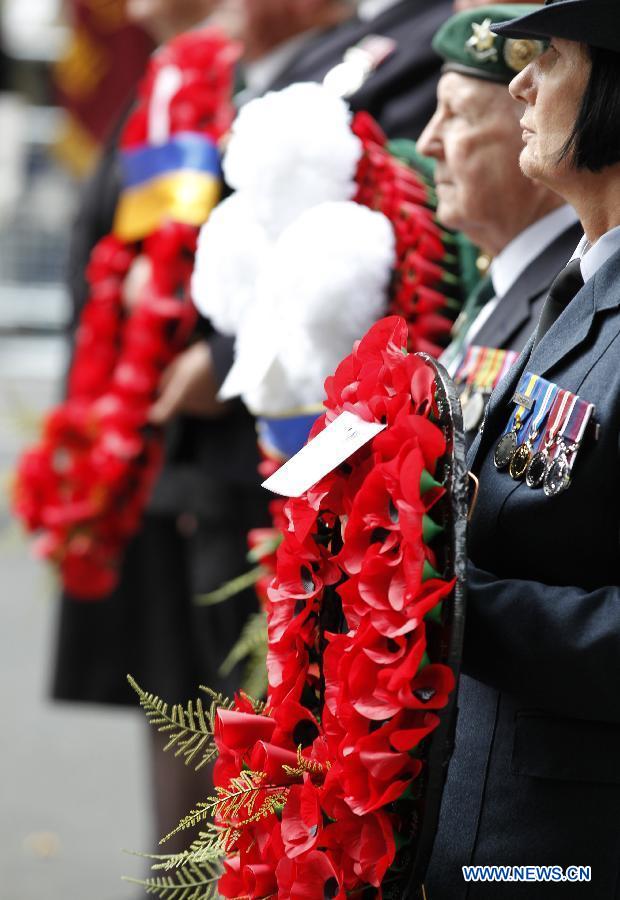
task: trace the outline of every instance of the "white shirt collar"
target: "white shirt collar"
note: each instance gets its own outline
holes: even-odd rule
[[[401,0],[361,0],[358,7],[357,14],[360,20],[367,22],[371,21],[393,6]]]
[[[244,64],[243,69],[246,88],[241,95],[249,95],[242,97],[243,101],[262,94],[266,91],[273,82],[296,56],[303,46],[319,33],[319,29],[311,29],[284,42],[259,59]]]
[[[594,245],[590,245],[585,235],[581,240],[574,254],[572,259],[580,259],[582,276],[585,282],[592,278],[596,273],[616,251],[620,250],[620,226],[617,226],[603,235]]]
[[[500,298],[504,297],[520,276],[538,256],[558,238],[565,230],[578,221],[577,213],[570,205],[563,205],[524,230],[505,247],[494,259],[489,270],[496,296]]]

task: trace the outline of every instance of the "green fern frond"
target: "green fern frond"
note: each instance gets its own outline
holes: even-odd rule
[[[207,831],[201,832],[188,849],[176,854],[159,857],[159,862],[152,866],[153,870],[169,870],[191,864],[202,865],[206,863],[217,863],[229,851],[239,838],[240,832],[231,828],[222,828],[211,823],[207,827]]]
[[[243,689],[239,691],[240,696],[250,703],[256,715],[263,715],[267,707],[267,701],[257,700]],[[210,688],[200,684],[199,689],[211,697],[215,697],[219,696]]]
[[[259,649],[263,654],[263,660],[266,661],[268,639],[267,618],[266,613],[261,611],[255,613],[249,617],[238,640],[220,667],[220,675],[225,676],[229,675],[238,663],[254,655]],[[247,693],[253,694],[252,690]]]
[[[201,606],[212,606],[221,604],[236,596],[246,590],[255,586],[260,579],[269,573],[268,569],[260,565],[247,572],[229,581],[219,588],[206,594],[196,595],[195,602]]]
[[[205,801],[199,802],[196,807],[187,814],[172,831],[160,840],[160,845],[165,843],[171,838],[181,831],[195,827],[206,821],[214,815],[214,811],[219,801],[217,797],[210,797]]]
[[[258,773],[245,770],[237,776],[232,777],[227,788],[216,787],[217,799],[214,805],[214,811],[217,818],[224,822],[239,819],[242,812],[245,819],[253,817],[256,804],[264,792],[262,784],[265,777],[263,773]]]
[[[170,900],[218,900],[217,883],[220,875],[215,867],[207,864],[200,866],[193,864],[178,871],[172,876],[155,877],[143,880],[124,877],[124,881],[141,886],[147,894]]]
[[[173,705],[171,710],[165,702],[155,695],[144,691],[130,675],[128,681],[137,694],[150,724],[157,728],[158,732],[171,735],[163,751],[174,749],[174,757],[183,757],[186,765],[194,764],[197,772],[217,756],[217,750],[213,738],[216,714],[219,708],[230,709],[234,706],[234,702],[214,692],[210,692],[211,700],[210,708],[206,711],[200,697],[195,702],[189,701],[185,708],[179,704]]]
[[[216,796],[198,803],[159,844],[163,844],[183,830],[196,827],[209,819],[217,819],[229,827],[222,827],[223,836],[219,846],[227,852],[234,842],[233,833],[238,827],[257,821],[278,811],[285,803],[288,793],[288,788],[263,784],[267,773],[244,770],[237,776],[231,778],[228,787],[215,786]],[[207,828],[213,833],[213,822]],[[211,851],[206,845],[203,849]]]
[[[268,689],[268,676],[266,662],[266,648],[257,648],[248,660],[244,672],[242,685],[245,691],[254,696],[266,696]]]

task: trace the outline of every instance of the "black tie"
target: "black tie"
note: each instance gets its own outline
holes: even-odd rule
[[[584,285],[584,281],[581,272],[580,259],[574,259],[561,271],[552,284],[547,298],[543,307],[537,329],[533,347],[535,348],[566,307]]]

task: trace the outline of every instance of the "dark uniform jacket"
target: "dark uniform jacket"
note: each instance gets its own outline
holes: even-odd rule
[[[585,285],[532,352],[532,339],[490,401],[482,433],[472,447],[468,461],[480,480],[480,495],[471,523],[468,610],[455,751],[449,769],[439,827],[427,880],[427,900],[511,900],[515,898],[586,897],[590,900],[617,900],[620,896],[620,526],[620,253],[616,253]],[[520,375],[528,369],[595,404],[600,437],[588,434],[578,455],[569,489],[553,499],[493,468],[493,451],[513,408],[511,401]],[[472,883],[464,883],[460,866],[469,864],[591,866],[592,880],[590,884]]]
[[[473,343],[481,346],[512,350],[519,353],[528,341],[538,321],[543,304],[553,280],[570,259],[583,233],[581,225],[576,223],[563,232],[529,265],[499,302],[493,312],[475,336]]]
[[[322,35],[305,47],[300,54],[274,81],[270,88],[277,90],[299,81],[321,81],[332,68],[343,60],[345,51],[372,33],[393,39],[396,43],[395,51],[367,80],[364,85],[349,99],[353,111],[365,110],[377,119],[389,137],[417,138],[433,114],[436,106],[436,89],[440,71],[441,61],[431,48],[431,41],[436,32],[452,13],[452,0],[401,0],[370,21],[363,22],[355,18]]]

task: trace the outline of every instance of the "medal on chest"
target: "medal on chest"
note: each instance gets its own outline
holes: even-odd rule
[[[544,479],[543,486],[546,496],[551,497],[559,495],[570,486],[573,467],[585,433],[594,413],[594,406],[575,395],[571,395],[572,399],[564,423],[558,433],[554,457],[548,464]]]
[[[461,401],[463,416],[463,426],[466,433],[474,432],[480,426],[489,397],[499,382],[515,361],[518,355],[513,351],[470,345],[454,378],[458,388],[462,388]]]
[[[539,376],[526,372],[522,377],[513,399],[515,409],[504,432],[495,449],[494,460],[497,469],[508,469],[509,476],[518,481],[524,479],[527,486],[532,489],[543,488],[546,496],[551,498],[559,495],[570,486],[574,464],[588,427],[594,415],[594,406],[568,390],[563,389]]]
[[[494,456],[494,465],[499,471],[508,467],[514,454],[518,447],[524,434],[525,425],[531,417],[535,407],[536,399],[541,390],[543,381],[539,376],[526,372],[522,377],[514,397],[517,406],[509,421],[508,425],[496,446]]]
[[[543,430],[558,391],[558,386],[541,378],[535,388],[535,399],[531,422],[527,436],[524,442],[517,446],[513,452],[508,465],[509,474],[515,480],[520,480],[524,478],[534,453],[534,449]]]
[[[556,395],[547,420],[547,427],[542,437],[541,446],[529,461],[526,472],[526,484],[534,490],[543,486],[550,458],[550,453],[554,446],[558,434],[565,420],[567,410],[569,406],[571,395],[567,390],[559,389]]]

